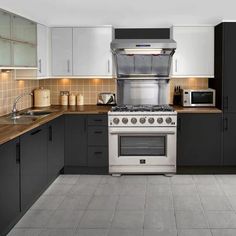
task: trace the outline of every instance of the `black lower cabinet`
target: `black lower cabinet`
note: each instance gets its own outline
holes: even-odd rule
[[[224,113],[224,121],[223,146],[223,164],[226,166],[236,166],[236,113]]]
[[[210,114],[199,114],[183,113],[178,115],[178,119],[177,142],[177,167],[184,166],[218,166],[222,165],[222,157],[221,153],[222,149],[222,114],[218,113]]]
[[[16,219],[20,212],[20,171],[20,167],[19,144],[19,140],[18,138],[4,144],[0,146],[0,184],[1,188],[0,195],[0,235],[5,235]]]
[[[20,146],[21,166],[21,208],[24,212],[36,199],[44,189],[47,185],[47,134],[48,134],[46,125],[43,125],[25,134],[20,137],[20,141],[21,147]]]
[[[63,168],[64,166],[64,116],[60,116],[47,124],[48,138],[48,142],[47,153],[48,151],[47,160],[47,170],[48,182],[50,182],[54,180],[58,175]]]
[[[68,167],[83,166],[81,167],[87,166],[87,116],[85,115],[78,115],[74,114],[72,115],[66,115],[65,118],[65,166]]]

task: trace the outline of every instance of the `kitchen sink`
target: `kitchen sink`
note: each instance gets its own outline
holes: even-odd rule
[[[13,117],[11,114],[6,116],[0,117],[0,124],[30,124],[42,118],[47,116],[53,112],[53,111],[34,110],[33,110],[26,110],[28,111],[20,112],[15,116]]]

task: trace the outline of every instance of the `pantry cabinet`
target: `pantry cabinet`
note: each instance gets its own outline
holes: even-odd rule
[[[113,28],[108,26],[109,27],[81,27],[73,28],[73,75],[84,76],[112,76],[113,72],[112,65],[112,55],[111,51],[110,46],[113,36]]]
[[[177,48],[175,53],[173,56],[171,77],[203,77],[207,78],[214,77],[214,26],[173,26],[171,30],[171,36],[177,43]]]
[[[55,76],[71,76],[72,74],[72,62],[73,64],[72,58],[73,51],[72,42],[72,33],[73,29],[68,27],[69,28],[58,27],[57,28],[53,28],[51,29],[52,51],[52,75]]]

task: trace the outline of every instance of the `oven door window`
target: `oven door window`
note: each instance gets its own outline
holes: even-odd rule
[[[119,136],[119,156],[166,156],[166,136]]]
[[[212,104],[213,102],[213,93],[211,92],[192,92],[191,95],[191,103],[194,104]]]

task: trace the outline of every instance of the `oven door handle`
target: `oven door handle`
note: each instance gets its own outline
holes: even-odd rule
[[[167,131],[169,132],[161,131],[163,132],[149,131],[142,132],[138,131],[110,131],[109,133],[112,135],[127,134],[148,134],[146,135],[150,134],[165,135],[175,135],[176,133],[177,132],[173,132]]]

